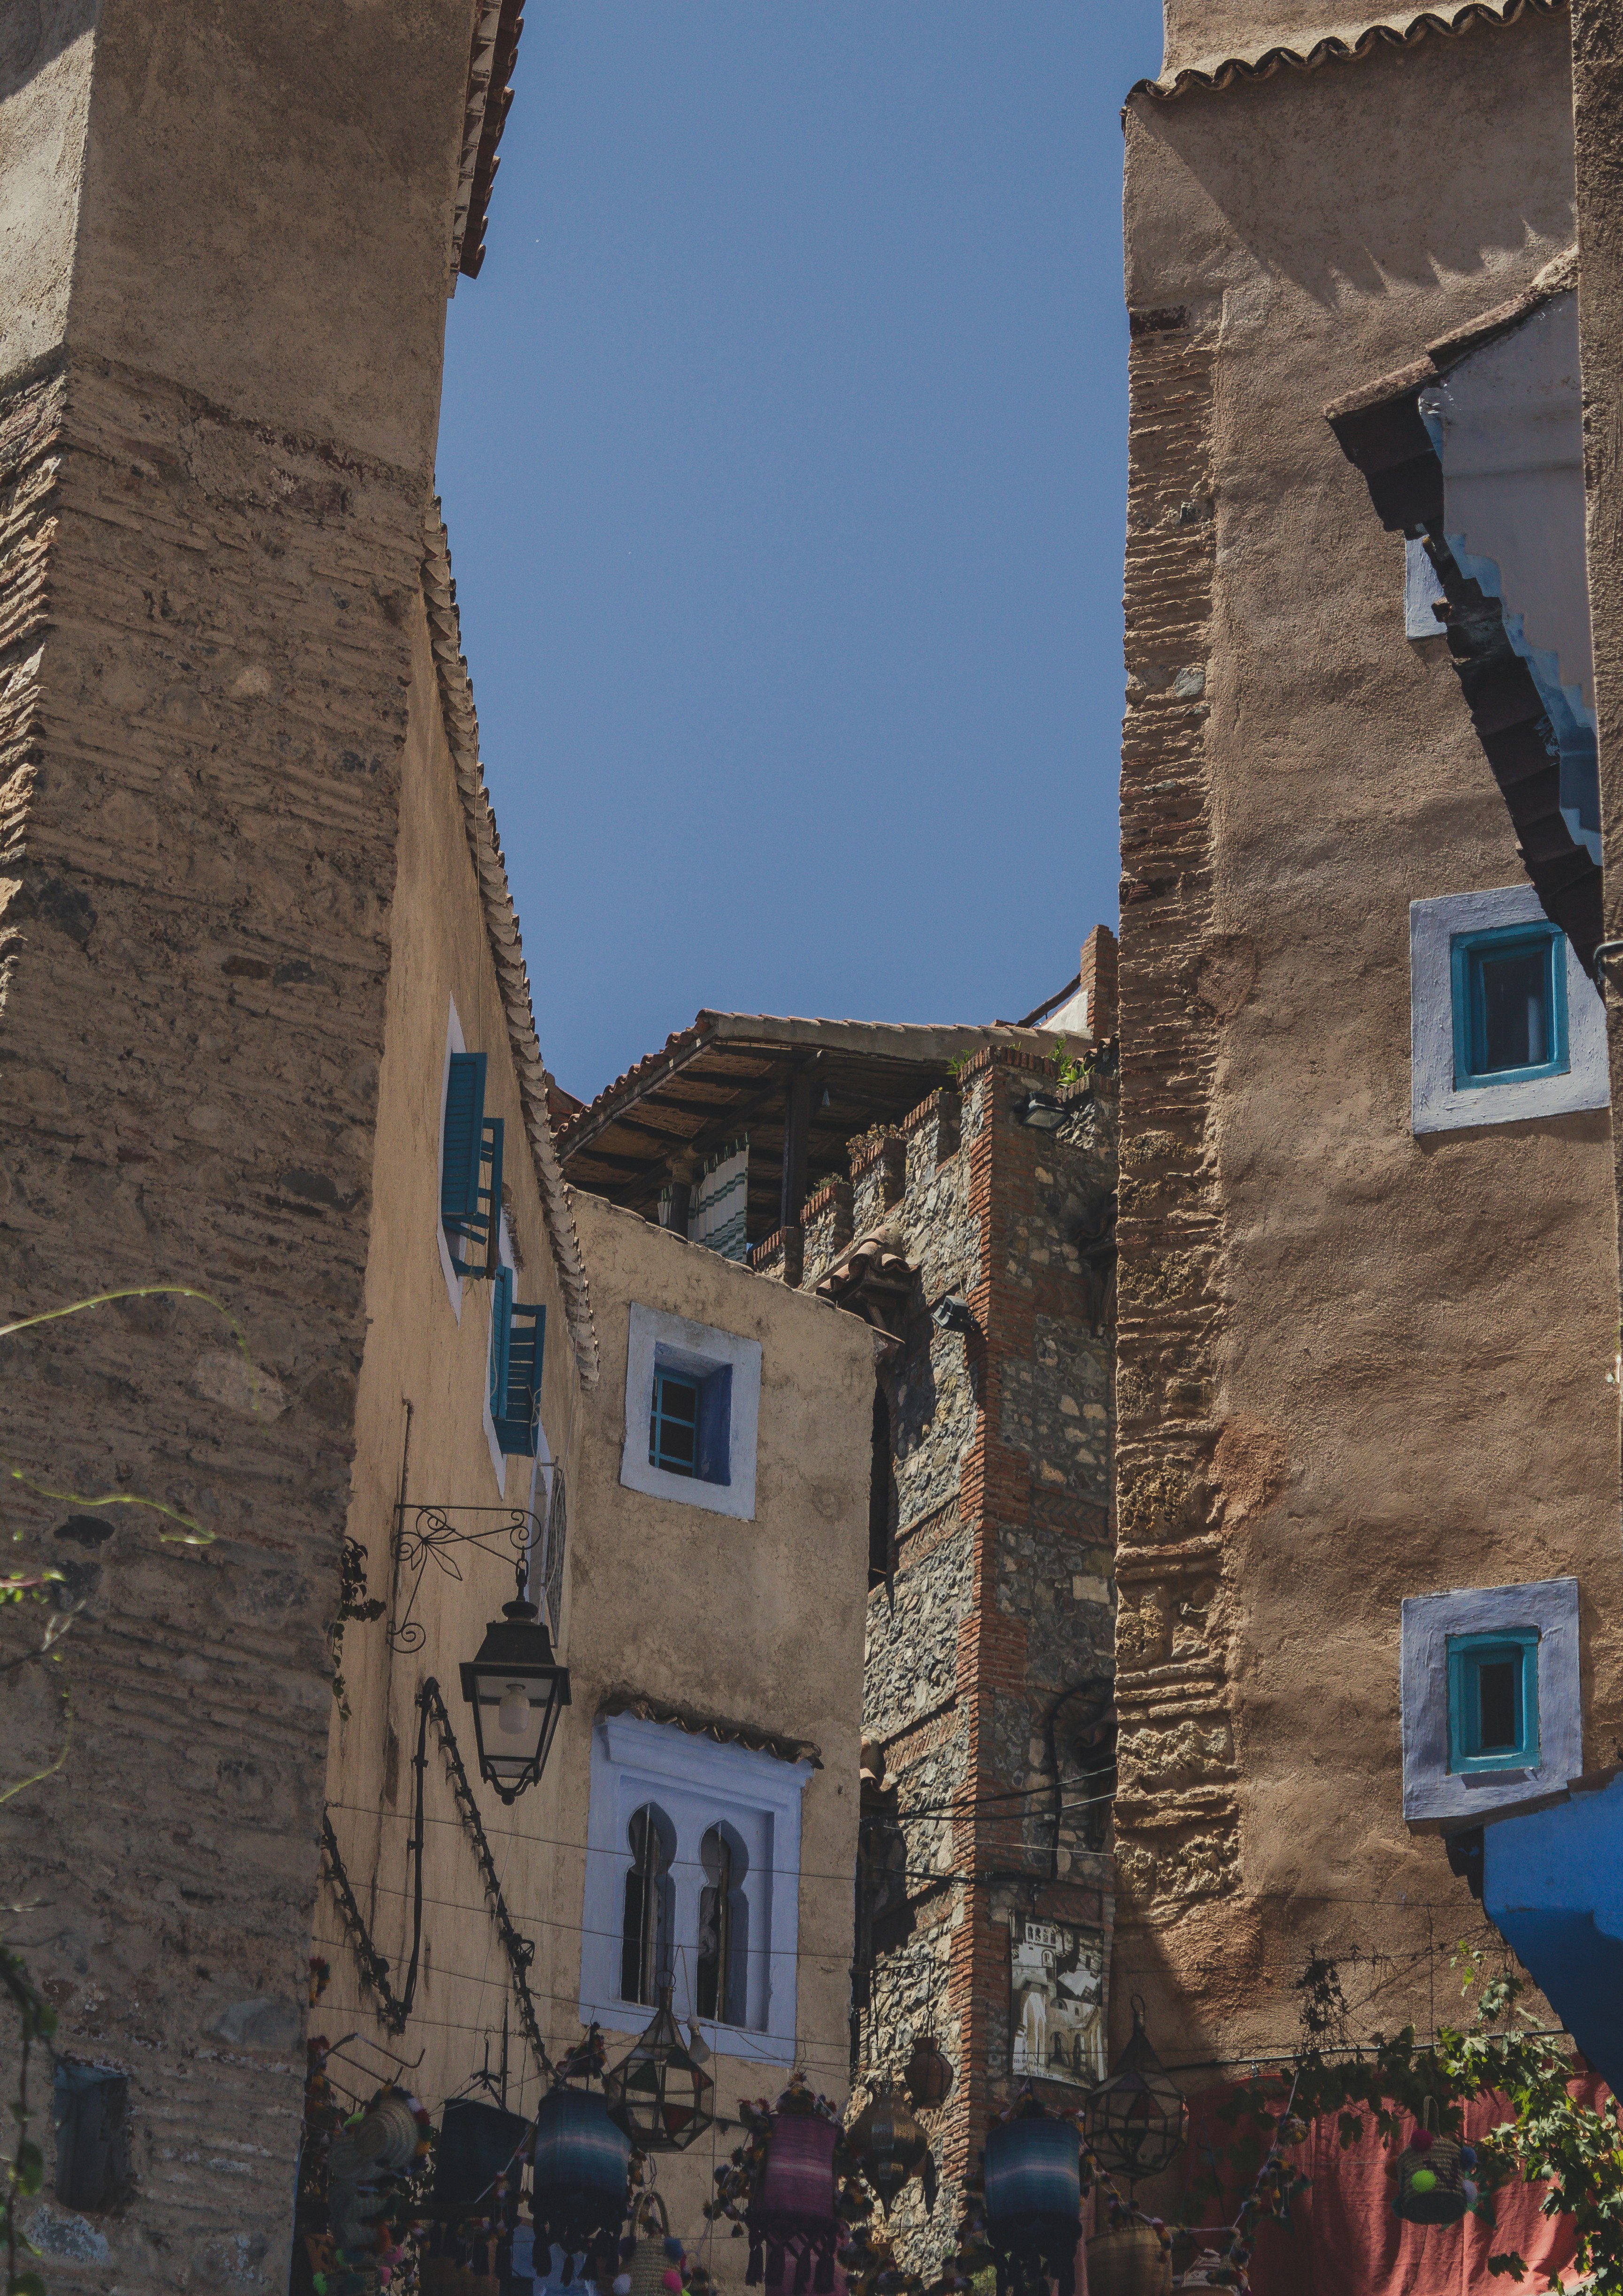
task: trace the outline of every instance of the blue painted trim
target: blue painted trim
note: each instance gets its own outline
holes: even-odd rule
[[[1454,1046],[1455,1090],[1480,1089],[1564,1076],[1570,1071],[1570,1040],[1563,936],[1554,925],[1534,923],[1451,936],[1450,947]],[[1481,960],[1539,949],[1545,953],[1545,1007],[1551,1038],[1551,1057],[1541,1062],[1493,1070],[1486,1069],[1486,1018]]]
[[[1447,1638],[1449,1771],[1457,1775],[1537,1767],[1539,1758],[1538,1677],[1539,1635],[1535,1628],[1515,1628]],[[1481,1742],[1480,1709],[1480,1669],[1485,1664],[1514,1660],[1514,1743],[1510,1747],[1484,1751]]]

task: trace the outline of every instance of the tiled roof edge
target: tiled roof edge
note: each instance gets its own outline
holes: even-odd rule
[[[598,1705],[598,1716],[608,1718],[626,1714],[648,1721],[679,1727],[689,1734],[766,1752],[791,1763],[804,1760],[818,1769],[824,1767],[820,1749],[812,1742],[791,1738],[755,1725],[710,1716],[684,1704],[659,1698],[622,1686],[607,1691]]]
[[[1430,35],[1458,37],[1480,26],[1509,26],[1527,14],[1549,16],[1565,12],[1570,0],[1468,0],[1468,5],[1417,11],[1403,23],[1375,22],[1351,40],[1332,35],[1302,50],[1275,45],[1254,57],[1228,57],[1209,70],[1185,66],[1165,79],[1143,78],[1129,88],[1128,98],[1142,94],[1167,102],[1193,92],[1222,90],[1237,83],[1259,83],[1285,68],[1307,73],[1328,64],[1364,60],[1382,48],[1411,49]]]
[[[518,923],[480,757],[478,727],[467,667],[460,647],[460,627],[446,528],[437,497],[425,515],[422,580],[444,722],[480,898],[553,1258],[560,1275],[578,1369],[583,1388],[595,1387],[601,1366],[586,1274],[573,1217],[571,1193],[560,1168],[547,1114],[546,1076],[539,1048]]]
[[[457,275],[476,277],[482,264],[489,200],[498,163],[496,151],[512,100],[511,78],[522,28],[521,0],[479,0],[472,37],[454,218],[450,267],[453,293]]]

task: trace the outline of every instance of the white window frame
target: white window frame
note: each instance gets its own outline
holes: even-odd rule
[[[1401,1618],[1401,1688],[1404,1816],[1411,1825],[1431,1831],[1453,1830],[1491,1816],[1544,1805],[1564,1796],[1583,1773],[1578,1580],[1564,1578],[1515,1586],[1456,1590],[1404,1599]],[[1529,1630],[1537,1632],[1538,1761],[1527,1768],[1455,1773],[1449,1769],[1448,1644],[1452,1637]]]
[[[448,998],[448,1017],[440,1087],[437,1151],[433,1183],[432,1212],[439,1259],[453,1314],[460,1325],[463,1300],[463,1278],[455,1272],[441,1216],[445,1157],[445,1120],[450,1063],[453,1054],[463,1054],[467,1049],[454,998]]]
[[[629,1307],[626,1390],[626,1419],[620,1482],[628,1488],[739,1520],[755,1519],[756,1471],[762,1355],[760,1342],[635,1302]],[[656,1368],[677,1369],[701,1376],[727,1367],[732,1374],[729,1414],[729,1483],[719,1484],[657,1468],[649,1459],[649,1431]]]
[[[674,1939],[675,2011],[685,2024],[696,2013],[698,1909],[705,1879],[700,1849],[705,1834],[717,1822],[725,1822],[749,1846],[750,1866],[743,1882],[750,1916],[747,1988],[753,2022],[742,2028],[704,2020],[701,2030],[715,2052],[787,2065],[795,2059],[801,1797],[814,1766],[696,1735],[676,1726],[622,1715],[599,1718],[594,1727],[584,1906],[579,2013],[581,2023],[635,2034],[645,2030],[653,2011],[619,1998],[625,1881],[632,1859],[627,1831],[632,1814],[648,1801],[656,1803],[676,1827]]]
[[[1610,1095],[1604,1006],[1564,933],[1560,939],[1566,967],[1569,1062],[1564,1074],[1501,1084],[1455,1087],[1452,948],[1455,936],[1548,921],[1535,889],[1526,884],[1411,902],[1412,1126],[1415,1136],[1505,1124],[1607,1107]]]

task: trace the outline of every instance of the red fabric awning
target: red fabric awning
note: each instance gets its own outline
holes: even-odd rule
[[[1491,2230],[1472,2215],[1457,2227],[1427,2227],[1404,2223],[1391,2210],[1397,2180],[1387,2173],[1393,2159],[1365,2116],[1365,2133],[1357,2145],[1343,2151],[1333,2115],[1311,2126],[1307,2142],[1292,2152],[1312,2185],[1291,2202],[1292,2232],[1266,2221],[1258,2229],[1250,2270],[1253,2296],[1502,2296],[1511,2283],[1488,2274],[1488,2256],[1513,2250],[1526,2259],[1531,2270],[1523,2288],[1536,2289],[1575,2277],[1570,2220],[1539,2213],[1543,2190],[1512,2182],[1496,2198],[1496,2224]],[[1191,2099],[1190,2138],[1185,2156],[1186,2185],[1234,2143],[1235,2130],[1217,2117],[1217,2108],[1234,2091],[1225,2086]],[[1480,2098],[1465,2107],[1465,2138],[1470,2142],[1510,2116],[1504,2102]],[[1606,2094],[1606,2083],[1591,2075],[1570,2084],[1573,2095],[1591,2106]],[[1211,2224],[1216,2213],[1208,2197],[1202,2223]]]

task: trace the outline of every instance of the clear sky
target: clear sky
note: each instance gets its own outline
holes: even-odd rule
[[[544,1055],[563,1086],[586,1098],[702,1008],[947,1022],[1019,1017],[1071,976],[1087,929],[1116,919],[1127,339],[1120,272],[1121,97],[1160,61],[1159,0],[531,0],[480,273],[452,301],[439,466],[487,768],[521,921]]]

